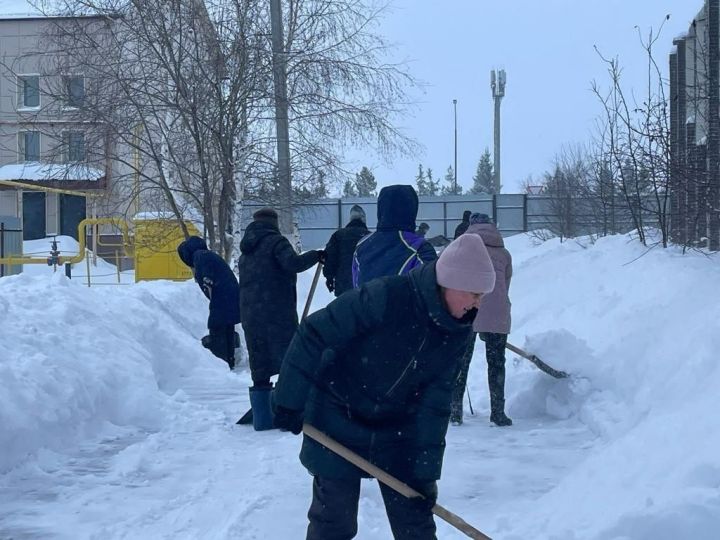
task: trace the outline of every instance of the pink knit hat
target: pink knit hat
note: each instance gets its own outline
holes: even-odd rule
[[[463,234],[447,246],[440,256],[436,264],[437,284],[446,288],[475,293],[489,293],[494,289],[496,276],[493,265],[484,243],[479,235],[473,234]]]

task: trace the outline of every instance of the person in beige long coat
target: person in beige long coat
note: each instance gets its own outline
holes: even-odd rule
[[[470,218],[470,224],[465,234],[479,234],[484,241],[496,272],[495,289],[483,298],[473,325],[473,329],[485,343],[491,406],[490,421],[499,426],[512,426],[512,420],[506,416],[504,392],[505,376],[505,348],[511,325],[511,305],[508,294],[512,275],[512,257],[505,247],[501,234],[486,214],[473,213]],[[463,395],[465,391],[467,376],[474,349],[475,337],[474,332],[463,357],[462,369],[453,393],[451,422],[457,426],[463,423]]]

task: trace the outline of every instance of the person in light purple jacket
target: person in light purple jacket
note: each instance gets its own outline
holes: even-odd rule
[[[506,416],[504,409],[505,357],[505,348],[511,325],[511,303],[508,295],[512,273],[512,259],[497,228],[486,214],[473,213],[470,218],[470,224],[465,234],[479,234],[483,240],[490,256],[496,273],[495,289],[483,298],[473,325],[473,329],[485,343],[491,406],[490,421],[499,426],[512,426],[512,420]],[[453,393],[451,418],[451,422],[457,426],[463,423],[463,395],[465,391],[467,376],[474,349],[475,334],[473,334],[463,357],[462,368]]]

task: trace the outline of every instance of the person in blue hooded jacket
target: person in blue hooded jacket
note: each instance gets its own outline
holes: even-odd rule
[[[177,249],[180,259],[192,270],[195,280],[210,302],[208,322],[209,335],[202,338],[202,343],[216,356],[223,359],[232,370],[235,364],[234,352],[235,346],[235,324],[240,323],[239,288],[237,280],[233,272],[223,258],[208,249],[204,240],[196,236],[192,236],[179,244]]]
[[[392,185],[383,188],[378,197],[377,213],[378,219],[376,231],[362,238],[358,243],[354,253],[352,269],[354,287],[357,288],[375,278],[394,275],[404,275],[414,268],[437,259],[437,254],[431,244],[422,236],[416,233],[416,220],[419,204],[418,197],[413,187],[408,185]]]

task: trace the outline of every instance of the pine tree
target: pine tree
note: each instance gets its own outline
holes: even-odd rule
[[[415,179],[418,195],[421,196],[428,195],[425,175],[422,164],[418,164],[418,173]]]
[[[358,196],[363,197],[372,197],[376,196],[377,183],[373,174],[367,167],[362,167],[361,171],[356,174],[355,185]]]
[[[347,180],[344,185],[343,192],[342,196],[347,198],[348,197],[357,197],[358,195],[354,182],[351,180]]]
[[[425,173],[421,164],[418,167],[418,174],[415,179],[419,196],[437,196],[439,191],[439,182],[433,180],[432,173],[432,169],[428,168],[426,173]]]
[[[432,169],[428,167],[426,175],[428,195],[432,196],[436,196],[439,194],[440,188],[439,184],[439,180],[435,181],[432,175]]]
[[[320,199],[327,198],[329,193],[326,178],[326,174],[323,170],[319,170],[315,184],[313,187],[313,193],[314,197]]]
[[[442,189],[441,192],[444,195],[462,195],[462,186],[460,185],[455,186],[455,176],[453,167],[449,166],[446,173],[444,180],[446,184]]]
[[[495,191],[495,184],[494,179],[493,166],[489,149],[486,148],[479,161],[473,181],[473,187],[470,192],[474,194],[480,194],[484,193],[491,194],[499,193],[499,190]]]

